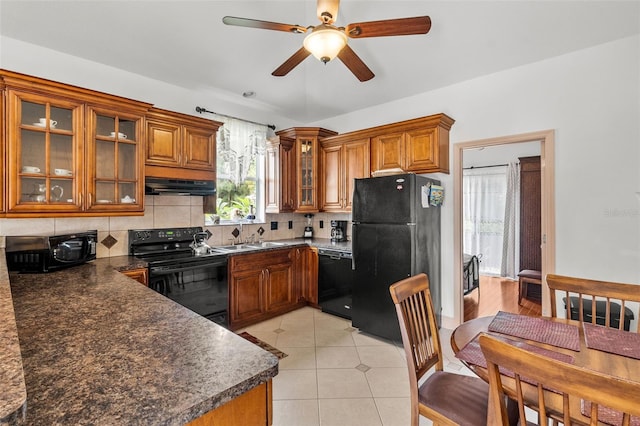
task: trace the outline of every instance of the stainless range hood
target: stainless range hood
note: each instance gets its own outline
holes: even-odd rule
[[[215,181],[211,180],[187,180],[163,178],[147,177],[145,179],[145,194],[150,195],[160,195],[164,194],[169,195],[196,195],[200,196],[211,195],[215,195],[216,191]]]

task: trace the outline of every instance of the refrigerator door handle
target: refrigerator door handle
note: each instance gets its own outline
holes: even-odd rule
[[[355,248],[357,247],[356,240],[357,240],[356,233],[356,228],[358,224],[358,222],[352,222],[352,255],[351,260],[352,266],[352,270],[356,271],[356,256],[357,256]]]

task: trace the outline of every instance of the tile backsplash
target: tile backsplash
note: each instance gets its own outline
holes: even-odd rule
[[[239,238],[245,240],[253,235],[256,240],[260,238],[259,227],[263,229],[262,240],[288,239],[302,237],[307,221],[303,214],[267,214],[265,223],[249,223],[225,225],[204,226],[203,203],[202,197],[194,196],[165,195],[145,196],[145,212],[143,216],[89,217],[0,219],[0,248],[5,247],[5,235],[19,235],[60,234],[98,229],[98,246],[97,257],[105,257],[126,255],[128,251],[128,229],[140,229],[174,227],[203,226],[213,234],[208,241],[210,245],[226,245],[232,243],[234,228],[241,232]],[[350,220],[350,213],[338,214],[318,213],[311,219],[315,238],[330,238],[330,220]],[[271,230],[271,222],[278,222],[277,230]],[[291,230],[288,226],[289,220],[293,225]],[[324,226],[320,229],[320,220]]]

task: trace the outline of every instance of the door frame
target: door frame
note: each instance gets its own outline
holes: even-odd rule
[[[463,267],[462,196],[463,164],[463,150],[468,149],[535,141],[540,141],[541,173],[541,227],[542,293],[542,316],[550,315],[549,291],[546,282],[546,275],[555,272],[555,191],[554,152],[555,134],[553,129],[534,132],[458,143],[454,144],[453,161],[454,195],[454,254],[453,259],[454,271],[453,278],[455,283],[462,283]],[[454,327],[464,322],[464,302],[461,285],[454,285]]]

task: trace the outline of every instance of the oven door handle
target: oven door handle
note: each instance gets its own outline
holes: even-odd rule
[[[200,269],[204,269],[222,266],[226,266],[226,260],[223,262],[214,262],[210,263],[187,266],[164,266],[150,267],[149,270],[150,274],[157,275],[164,275],[177,272],[183,272],[195,270]]]

